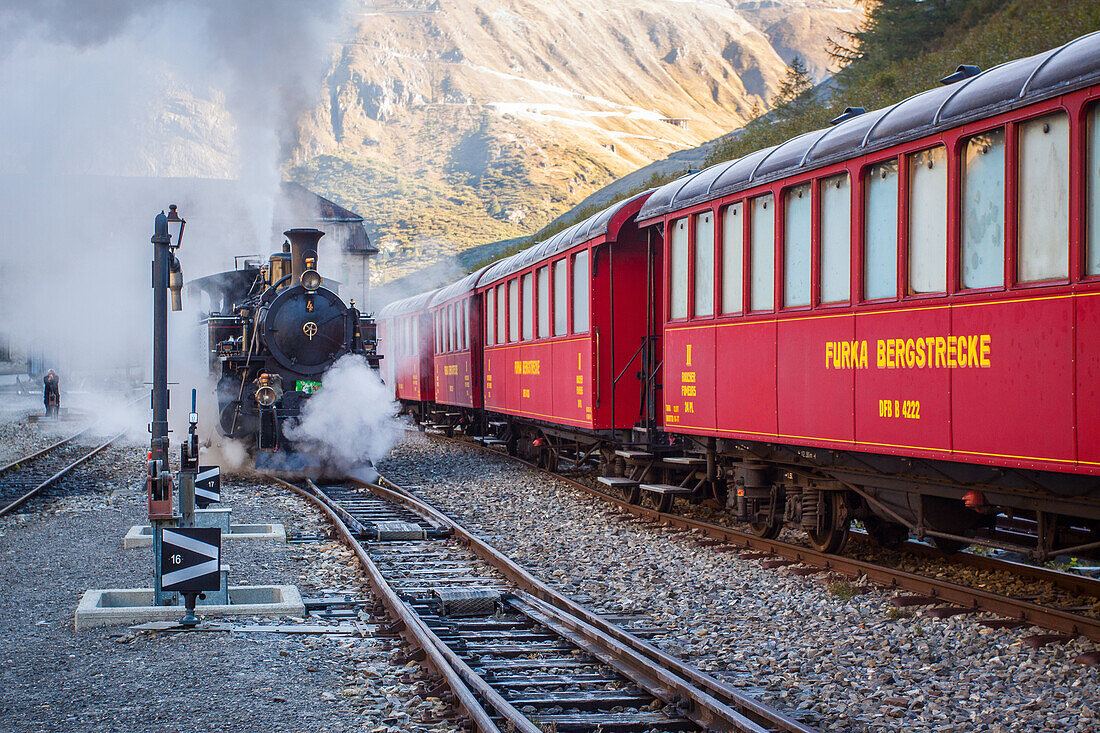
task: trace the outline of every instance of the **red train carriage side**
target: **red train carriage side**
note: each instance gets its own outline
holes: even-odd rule
[[[1036,518],[1039,552],[1096,550],[1100,525],[1100,414],[1095,408],[1100,378],[1100,34],[1092,34],[1046,53],[969,76],[962,66],[955,81],[876,112],[850,111],[830,127],[680,179],[653,193],[637,216],[643,227],[665,235],[664,420],[668,431],[688,436],[721,460],[722,476],[734,480],[729,502],[762,533],[775,534],[785,520],[806,527],[817,546],[833,550],[845,541],[849,518],[858,515],[879,538],[899,537],[904,524],[950,547],[989,527],[998,511]]]
[[[433,318],[434,342],[433,376],[436,402],[441,405],[469,409],[457,413],[469,424],[475,410],[482,408],[482,378],[481,299],[476,290],[476,284],[488,266],[436,291],[429,305]]]
[[[434,341],[432,318],[428,306],[435,290],[388,304],[379,311],[378,318],[383,327],[387,353],[392,360],[393,380],[395,396],[406,408],[413,409],[419,417],[423,417],[426,405],[435,399],[432,365]]]
[[[646,417],[644,380],[638,376],[650,354],[645,353],[651,318],[647,318],[647,299],[657,279],[648,267],[661,256],[649,257],[650,243],[634,225],[635,215],[649,193],[645,193],[615,205],[533,247],[490,266],[476,285],[483,307],[484,365],[484,402],[486,411],[521,418],[539,428],[524,431],[528,439],[558,435],[594,445],[597,433],[631,429]]]

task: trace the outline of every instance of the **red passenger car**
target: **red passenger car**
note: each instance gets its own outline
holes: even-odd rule
[[[479,410],[482,406],[482,380],[481,361],[482,357],[480,296],[476,291],[477,282],[488,267],[484,267],[460,280],[436,291],[429,305],[432,314],[435,343],[434,347],[433,374],[436,402],[446,406]],[[468,425],[473,412],[462,415]]]
[[[388,304],[380,310],[377,317],[390,370],[387,375],[394,389],[395,398],[420,419],[424,417],[426,408],[435,398],[432,370],[434,340],[432,318],[428,305],[436,291],[431,291]]]
[[[730,503],[763,534],[774,534],[785,521],[803,526],[819,548],[834,550],[845,542],[849,518],[860,517],[880,540],[903,536],[905,526],[948,547],[966,543],[1000,512],[1035,518],[1040,552],[1089,550],[1100,538],[1100,421],[1100,120],[1100,34],[1091,34],[1057,49],[982,72],[963,66],[944,85],[878,111],[848,110],[834,125],[680,179],[654,192],[637,215],[641,225],[665,239],[664,426],[719,459],[721,477],[731,480]]]
[[[634,224],[635,215],[647,197],[648,192],[615,205],[526,250],[492,265],[479,279],[476,290],[483,307],[484,369],[484,404],[487,412],[525,419],[522,440],[553,442],[563,438],[591,446],[617,431],[631,431],[646,415],[646,381],[637,377],[646,356],[647,336],[660,314],[650,313],[646,306],[661,258]]]

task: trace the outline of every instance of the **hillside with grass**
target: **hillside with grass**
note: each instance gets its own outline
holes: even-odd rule
[[[693,150],[650,165],[592,195],[589,201],[570,211],[525,241],[509,243],[504,254],[529,246],[615,202],[647,189],[675,179],[688,171],[733,159],[825,126],[848,106],[879,109],[935,86],[960,64],[975,64],[985,70],[1006,61],[1039,53],[1100,29],[1100,1],[1053,0],[1041,3],[1019,0],[885,0],[875,5],[867,4],[861,22],[829,38],[829,49],[839,70],[826,84],[815,85],[806,68],[792,63],[768,109],[744,126]]]
[[[379,250],[375,271],[384,281],[449,261],[478,246],[485,257],[500,252],[496,242],[531,235],[603,186],[647,164],[696,146],[746,122],[778,91],[791,58],[801,54],[815,80],[828,76],[825,38],[859,19],[857,0],[559,0],[351,0],[359,4],[354,27],[336,53],[314,108],[299,124],[299,143],[286,164],[286,176],[365,216]]]

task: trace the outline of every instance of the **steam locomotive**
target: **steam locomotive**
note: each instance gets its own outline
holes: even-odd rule
[[[357,311],[353,300],[346,305],[336,292],[337,284],[322,277],[317,270],[317,245],[324,232],[309,228],[286,230],[282,251],[271,255],[266,263],[246,259],[240,268],[196,280],[194,285],[213,299],[207,321],[210,372],[216,378],[220,434],[245,443],[256,452],[255,468],[295,474],[317,473],[309,457],[296,451],[286,431],[297,422],[311,394],[320,387],[322,374],[343,355],[359,354],[374,368],[378,369],[374,321]]]

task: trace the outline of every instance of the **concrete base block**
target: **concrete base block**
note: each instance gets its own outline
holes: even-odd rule
[[[75,631],[103,626],[142,623],[153,621],[176,621],[186,613],[182,605],[170,606],[153,606],[153,589],[148,588],[132,589],[94,589],[85,591],[75,612]],[[200,605],[197,610],[200,617],[230,616],[304,617],[305,609],[301,596],[296,586],[284,585],[267,586],[230,586],[229,591],[231,603],[227,605]]]
[[[194,526],[204,528],[221,528],[223,536],[230,532],[230,521],[231,509],[226,507],[212,507],[204,509],[195,509],[194,520]]]
[[[284,525],[279,523],[270,524],[234,524],[230,525],[228,532],[223,531],[222,540],[271,540],[282,543],[286,543],[286,534]],[[149,525],[136,525],[131,527],[123,539],[124,549],[131,549],[143,547],[151,547],[153,542],[153,531]]]

